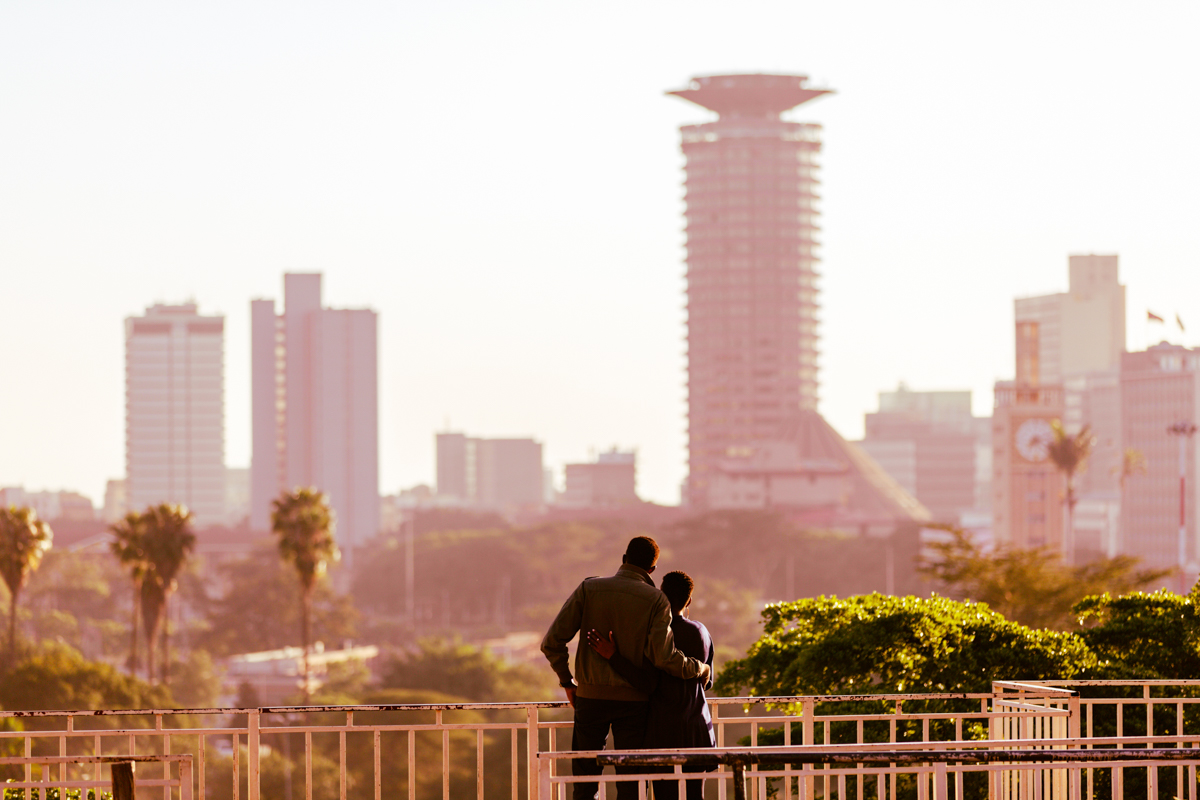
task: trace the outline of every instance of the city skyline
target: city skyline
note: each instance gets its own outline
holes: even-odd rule
[[[1061,264],[1072,253],[1120,254],[1131,351],[1165,338],[1194,345],[1194,337],[1145,323],[1145,310],[1198,323],[1194,184],[1200,166],[1182,104],[1193,70],[1170,42],[1189,28],[1180,5],[1129,18],[1100,5],[1085,15],[1040,10],[1038,31],[1011,15],[924,6],[894,44],[884,7],[866,24],[829,9],[805,9],[813,24],[734,42],[772,7],[757,4],[729,30],[651,10],[643,35],[602,19],[577,55],[552,42],[523,55],[487,43],[497,19],[482,7],[467,21],[426,9],[411,22],[431,42],[393,55],[410,19],[396,11],[300,12],[279,22],[272,14],[122,10],[109,20],[83,8],[71,19],[32,8],[0,10],[0,71],[9,76],[0,97],[25,124],[10,135],[23,158],[6,166],[0,207],[9,223],[0,235],[0,276],[20,302],[0,325],[8,363],[37,389],[3,404],[7,446],[0,455],[0,485],[81,490],[99,503],[105,480],[122,474],[122,320],[155,303],[196,299],[203,313],[226,316],[227,464],[249,465],[249,298],[276,295],[281,271],[322,271],[333,306],[372,306],[380,311],[381,490],[433,481],[433,433],[449,425],[490,437],[531,435],[546,443],[548,465],[583,460],[589,448],[638,448],[640,492],[648,499],[674,503],[685,471],[679,168],[677,129],[697,113],[661,95],[697,72],[800,72],[839,91],[837,99],[788,118],[824,124],[821,411],[846,438],[857,438],[878,393],[903,379],[915,389],[970,389],[976,413],[987,413],[992,382],[1012,377],[1011,298],[1066,290]],[[444,74],[410,80],[453,32],[463,33]],[[640,52],[616,72],[597,55],[613,38]],[[553,56],[572,66],[559,76],[528,77],[535,63]],[[651,49],[638,36],[663,35],[671,23],[684,35]],[[542,19],[544,26],[579,24],[573,10]],[[519,134],[501,129],[514,110],[524,115]],[[931,33],[917,32],[923,18],[944,17]],[[489,58],[497,72],[487,84],[477,78]],[[539,108],[547,92],[556,95],[553,113]],[[50,318],[58,334],[40,336]]]

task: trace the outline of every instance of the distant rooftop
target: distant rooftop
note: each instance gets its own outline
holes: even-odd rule
[[[687,88],[667,92],[725,116],[755,116],[776,117],[788,110],[832,91],[807,87],[808,76],[798,75],[743,74],[729,75],[700,76],[692,79]]]

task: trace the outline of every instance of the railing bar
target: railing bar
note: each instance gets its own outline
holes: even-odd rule
[[[518,800],[519,780],[519,750],[518,731],[514,727],[511,732],[511,756],[510,760],[511,768],[511,800]],[[553,763],[550,768],[553,769]]]
[[[205,769],[206,741],[207,737],[201,733],[198,738],[197,766],[196,770],[197,788],[196,797],[200,800],[206,800],[205,785]]]
[[[239,800],[240,794],[240,754],[239,735],[236,731],[231,734],[232,748],[232,765],[233,787],[232,800]]]
[[[305,731],[305,796],[306,800],[312,800],[313,788],[313,780],[312,776],[313,764],[313,737],[311,731]]]
[[[1182,765],[1176,768],[1176,791],[1175,796],[1180,798],[1184,797],[1183,782],[1184,769]],[[1181,703],[1176,702],[1176,711],[1177,733],[1181,738],[1184,734],[1183,729],[1183,707]],[[1183,747],[1183,742],[1181,740],[1176,743],[1178,747]]]
[[[59,769],[59,781],[64,782],[67,778],[67,765],[65,762],[60,764]],[[66,756],[66,736],[61,736],[59,744],[60,756]],[[66,727],[67,731],[73,731],[75,716],[68,716],[66,722]]]
[[[166,733],[163,737],[163,755],[169,755],[171,747],[171,735]],[[170,779],[170,763],[164,760],[163,767],[163,779]],[[164,788],[164,796],[163,800],[172,800],[171,796],[171,792],[169,788]]]
[[[478,800],[484,800],[484,735],[482,729],[477,732],[477,796]]]
[[[374,792],[375,800],[381,800],[382,794],[381,755],[381,732],[376,728],[373,732],[373,758],[374,780]]]
[[[409,800],[416,800],[416,770],[415,747],[415,732],[410,730],[408,733],[408,768],[407,772],[408,782]]]
[[[537,705],[526,706],[527,731],[527,800],[535,800],[537,792],[536,780],[537,764],[537,755],[540,745],[538,729],[539,714]],[[449,800],[448,796],[445,800]]]
[[[339,796],[340,800],[347,800],[347,773],[346,766],[347,762],[346,753],[346,731],[342,729],[339,733]]]

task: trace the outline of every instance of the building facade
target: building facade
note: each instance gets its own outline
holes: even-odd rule
[[[1048,385],[1062,385],[1073,377],[1117,368],[1126,342],[1125,287],[1119,283],[1117,255],[1073,255],[1068,257],[1069,287],[1067,292],[1041,296],[1015,299],[1014,306],[1016,323],[1033,322],[1038,324],[1039,340],[1037,357],[1041,382]],[[1065,421],[1069,428],[1076,419],[1070,418]]]
[[[438,433],[436,439],[438,496],[465,505],[498,510],[528,509],[542,507],[545,493],[542,444],[531,438],[490,439],[470,437],[460,433]]]
[[[253,530],[269,529],[271,501],[283,491],[299,487],[314,487],[326,493],[335,512],[339,545],[345,548],[361,545],[378,533],[380,521],[378,477],[378,380],[377,313],[368,309],[331,309],[321,306],[321,274],[285,274],[283,314],[276,314],[273,300],[253,300],[251,305],[252,395],[252,455],[250,481],[250,520]]]
[[[893,478],[928,509],[937,521],[959,523],[963,514],[976,508],[976,439],[976,421],[971,412],[971,393],[966,391],[914,392],[901,385],[896,391],[879,393],[879,411],[865,415],[865,437],[860,446]]]
[[[1140,352],[1126,353],[1121,360],[1120,380],[1123,444],[1125,449],[1137,454],[1144,467],[1124,476],[1121,509],[1121,552],[1141,558],[1148,567],[1168,568],[1179,564],[1178,543],[1181,503],[1185,514],[1185,564],[1196,563],[1200,547],[1197,542],[1198,465],[1195,437],[1172,434],[1170,428],[1179,424],[1190,425],[1200,423],[1200,350],[1164,343]],[[1180,441],[1184,445],[1184,474],[1180,480]]]
[[[821,148],[820,125],[781,120],[781,113],[829,92],[808,87],[805,76],[748,74],[699,77],[671,94],[718,113],[718,120],[681,127],[686,174],[688,408],[688,474],[684,502],[706,508],[716,474],[732,449],[772,440],[802,412],[817,408],[817,307],[818,158]]]
[[[569,464],[565,465],[565,489],[559,505],[576,508],[591,508],[614,507],[635,505],[641,502],[636,491],[636,452],[620,452],[615,450],[599,454],[594,463]]]
[[[996,383],[992,428],[994,478],[993,483],[993,536],[998,545],[1017,548],[1048,548],[1066,556],[1070,545],[1065,539],[1063,500],[1066,486],[1063,476],[1050,460],[1049,447],[1054,438],[1052,423],[1062,419],[1064,411],[1062,386],[1042,384],[1039,368],[1039,322],[1024,321],[1016,323],[1016,380]]]
[[[159,304],[149,307],[144,315],[125,319],[126,371],[126,473],[127,507],[135,511],[161,503],[183,504],[194,513],[197,526],[222,523],[225,511],[224,416],[224,317],[200,315],[194,302],[177,305]]]

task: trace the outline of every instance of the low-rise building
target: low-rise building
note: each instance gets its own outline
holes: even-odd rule
[[[591,463],[569,464],[565,466],[565,489],[559,504],[571,508],[600,508],[633,505],[641,502],[636,491],[636,452],[622,452],[614,450],[599,455],[596,461]]]

